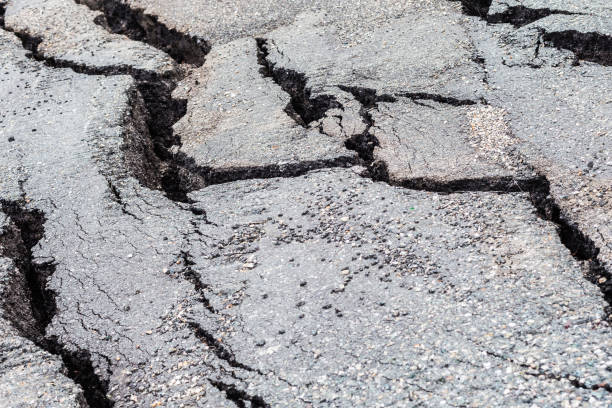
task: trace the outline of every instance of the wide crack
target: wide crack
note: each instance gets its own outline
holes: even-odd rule
[[[55,293],[47,287],[48,281],[55,271],[55,265],[51,263],[36,263],[31,251],[44,235],[45,214],[35,209],[26,209],[22,203],[0,200],[2,210],[10,219],[11,226],[0,235],[0,255],[12,259],[20,274],[10,286],[17,286],[2,300],[3,312],[22,336],[30,340],[44,350],[61,358],[66,369],[66,375],[81,387],[89,407],[96,408],[111,408],[115,403],[107,396],[109,381],[98,376],[93,366],[90,353],[86,350],[68,350],[55,336],[46,336],[46,330],[57,311]],[[30,299],[11,299],[16,295],[26,296]],[[15,306],[22,307],[20,311],[8,309]]]
[[[534,9],[520,5],[521,6],[513,6],[508,8],[502,13],[489,14],[486,18],[487,22],[492,23],[507,23],[512,25],[517,28],[524,26],[538,20],[554,14],[567,15],[571,15],[580,14],[562,10],[558,10],[543,8]]]
[[[210,50],[210,44],[202,38],[195,36],[191,36],[171,28],[160,22],[157,16],[146,14],[144,10],[130,7],[127,3],[116,0],[75,0],[76,3],[83,4],[94,10],[103,12],[104,18],[95,21],[112,33],[121,34],[135,41],[146,43],[168,54],[178,63],[184,63],[200,67],[204,62],[206,56]]]
[[[402,93],[399,93],[395,96],[404,97],[410,99],[414,101],[426,100],[430,100],[436,102],[458,107],[459,106],[468,106],[477,104],[477,102],[472,100],[466,99],[460,99],[446,96],[438,94],[434,94],[421,92],[406,92]],[[481,102],[486,103],[482,99]]]
[[[559,49],[566,49],[573,52],[577,60],[583,60],[592,62],[606,66],[612,66],[612,36],[605,35],[594,32],[580,32],[572,30],[557,32],[547,32],[543,34],[542,39],[545,45],[553,46]]]
[[[492,0],[450,0],[453,1],[461,1],[463,13],[467,15],[474,16],[486,19],[492,2]]]
[[[326,112],[330,109],[341,108],[340,103],[336,101],[335,97],[328,95],[319,95],[313,98],[311,89],[307,86],[307,80],[304,74],[290,69],[279,67],[269,61],[269,48],[268,40],[260,38],[256,38],[258,61],[261,66],[260,72],[265,77],[269,77],[285,91],[291,98],[289,103],[284,111],[299,124],[304,127],[308,127],[310,123],[317,121],[324,117]]]
[[[587,268],[585,276],[590,282],[597,285],[603,294],[605,300],[608,304],[605,309],[605,319],[611,322],[612,310],[612,273],[606,269],[598,257],[600,250],[589,236],[580,230],[578,226],[569,219],[563,212],[558,204],[553,198],[550,191],[550,183],[546,178],[542,178],[541,183],[530,190],[531,201],[536,209],[539,216],[544,219],[555,224],[560,239],[563,244],[577,261],[585,264]]]

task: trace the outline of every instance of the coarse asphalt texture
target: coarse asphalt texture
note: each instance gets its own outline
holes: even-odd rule
[[[612,407],[612,5],[609,0],[238,0],[0,0],[0,407]]]

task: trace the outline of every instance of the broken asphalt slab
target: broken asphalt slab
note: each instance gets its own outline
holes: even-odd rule
[[[0,121],[0,227],[3,354],[0,377],[7,406],[35,405],[82,406],[438,406],[442,405],[609,406],[612,379],[609,374],[611,233],[610,224],[609,124],[608,7],[598,2],[513,3],[440,1],[330,4],[299,1],[237,2],[231,6],[214,2],[135,0],[56,1],[42,2],[1,1],[2,105]]]

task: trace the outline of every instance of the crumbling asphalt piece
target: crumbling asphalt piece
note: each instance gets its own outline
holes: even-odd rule
[[[531,0],[518,2],[514,0],[508,1],[495,1],[489,1],[476,13],[470,12],[471,8],[463,2],[464,6],[463,10],[465,14],[479,17],[485,21],[496,24],[507,23],[512,25],[516,28],[526,26],[522,34],[508,36],[511,42],[516,43],[525,42],[520,37],[525,35],[525,32],[531,32],[531,36],[537,39],[529,41],[536,47],[536,58],[541,45],[572,51],[574,58],[574,64],[578,64],[580,60],[590,61],[609,66],[612,62],[612,27],[610,21],[610,15],[612,11],[610,4],[604,1],[596,1],[592,2],[580,0],[564,1],[550,1]]]
[[[201,64],[207,44],[200,44],[199,40],[175,33],[166,37],[164,43],[160,45],[157,37],[149,32],[154,32],[161,35],[167,31],[145,16],[135,17],[133,13],[123,12],[124,24],[131,30],[126,29],[135,40],[128,39],[125,35],[109,34],[111,26],[121,25],[115,11],[107,18],[69,0],[62,0],[61,4],[45,2],[43,7],[32,6],[28,3],[14,2],[9,3],[9,13],[15,16],[4,27],[18,36],[22,41],[22,46],[30,52],[28,56],[55,68],[69,68],[76,72],[91,75],[131,75],[137,82],[138,91],[131,95],[143,128],[135,130],[132,134],[139,134],[144,138],[132,144],[126,156],[134,176],[146,187],[163,190],[173,200],[185,200],[186,191],[202,185],[200,177],[191,172],[184,171],[183,167],[190,162],[188,157],[176,157],[168,150],[173,146],[181,144],[172,131],[172,125],[185,114],[186,101],[174,100],[171,95],[177,81],[185,75],[188,65],[177,65],[186,61]],[[146,44],[151,44],[159,48],[171,48],[181,50],[191,50],[187,57],[176,59]],[[78,20],[68,20],[67,24],[77,24],[79,29],[54,23],[60,18],[64,24],[65,6],[78,14]],[[113,54],[113,48],[124,46],[121,50],[133,53],[128,57]],[[73,33],[83,31],[87,40],[74,41]],[[143,65],[142,48],[154,57],[143,59],[149,61]],[[82,42],[94,48],[89,51],[82,51]],[[138,26],[143,36],[134,35]],[[102,23],[102,27],[96,26],[95,21]],[[83,58],[84,52],[92,58]],[[48,48],[45,41],[52,41]],[[152,63],[161,59],[162,63]]]
[[[610,211],[610,153],[609,142],[610,126],[609,83],[612,75],[606,65],[581,60],[576,66],[576,57],[572,52],[552,47],[540,47],[536,56],[537,45],[529,39],[535,38],[530,25],[517,29],[508,29],[505,24],[487,25],[472,19],[468,24],[471,28],[470,35],[483,58],[488,74],[488,103],[505,110],[509,130],[516,140],[515,149],[534,170],[546,177],[550,185],[551,198],[557,203],[564,218],[593,242],[600,263],[609,271],[612,259],[611,242],[612,234],[605,219]],[[597,16],[564,16],[556,15],[547,17],[532,24],[539,24],[543,27],[554,27],[550,32],[561,32],[564,23],[566,29],[581,25],[583,33],[599,29],[600,35],[607,35],[605,19]],[[596,273],[601,284],[606,284],[606,277]],[[493,147],[499,143],[491,140]]]
[[[221,3],[215,0],[203,0],[196,2],[189,0],[169,0],[163,3],[156,0],[128,0],[124,2],[134,9],[142,9],[146,13],[155,16],[168,27],[209,40],[212,45],[222,44],[244,37],[259,37],[273,29],[294,23],[298,14],[306,12],[324,12],[326,24],[337,27],[338,33],[349,45],[363,41],[373,28],[395,18],[413,15],[416,10],[424,13],[444,11],[451,8],[446,0],[412,0],[400,2],[392,0],[379,0],[374,8],[368,3],[356,1],[348,1],[331,5],[327,0],[275,0],[237,1],[230,3]]]
[[[408,15],[372,27],[362,40],[353,44],[342,40],[341,34],[333,24],[329,24],[323,14],[300,14],[295,23],[282,27],[267,34],[267,59],[272,66],[303,73],[307,79],[307,87],[316,95],[324,93],[330,94],[329,87],[335,85],[376,89],[380,94],[411,93],[425,93],[442,95],[449,98],[478,101],[482,96],[482,79],[484,75],[479,65],[472,58],[472,47],[462,26],[455,22],[463,17],[447,3],[441,2],[440,9],[425,12],[415,5]]]

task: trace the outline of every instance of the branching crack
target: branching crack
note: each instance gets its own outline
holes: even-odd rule
[[[115,404],[107,395],[109,382],[94,371],[90,353],[86,350],[68,350],[55,336],[45,336],[46,330],[57,310],[55,299],[56,294],[47,288],[47,282],[56,269],[52,262],[38,263],[34,260],[32,250],[44,235],[45,216],[41,211],[26,209],[22,203],[3,200],[0,203],[3,212],[8,215],[12,225],[0,235],[0,255],[12,259],[20,273],[10,285],[16,288],[6,293],[2,302],[3,312],[20,334],[51,354],[61,357],[66,369],[66,375],[82,387],[87,404],[93,408],[110,408]],[[18,311],[7,308],[18,305],[22,309]],[[21,295],[19,299],[13,298]]]
[[[307,80],[304,74],[290,69],[278,67],[269,61],[269,45],[266,39],[256,38],[258,61],[261,66],[260,72],[265,77],[269,77],[285,91],[291,97],[290,102],[284,110],[297,123],[304,127],[308,127],[310,123],[322,119],[328,109],[341,108],[340,103],[336,101],[335,97],[328,95],[320,95],[313,98],[311,89],[306,86]]]
[[[377,172],[373,172],[374,151],[375,147],[379,145],[378,139],[371,133],[371,129],[375,124],[374,120],[370,112],[371,109],[376,109],[379,102],[388,102],[392,103],[398,101],[393,95],[384,94],[378,95],[376,90],[368,88],[358,87],[352,87],[339,85],[338,88],[353,95],[356,100],[360,102],[361,106],[359,113],[363,121],[366,125],[366,129],[362,132],[351,136],[345,143],[347,149],[353,150],[358,152],[359,156],[370,168],[371,173],[377,179],[386,179],[386,169],[379,168]]]

